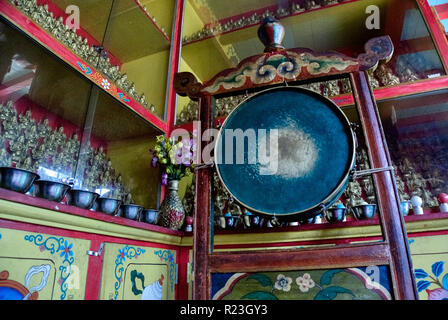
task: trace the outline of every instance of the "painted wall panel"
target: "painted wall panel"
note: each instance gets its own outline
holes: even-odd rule
[[[448,300],[448,235],[434,235],[436,236],[414,237],[410,237],[409,239],[411,255],[419,299],[424,300]]]
[[[369,266],[371,267],[322,270],[311,270],[276,272],[248,273],[221,273],[212,275],[212,298],[218,300],[344,300],[392,300],[390,286],[389,269],[385,266]]]
[[[175,297],[175,286],[177,269],[176,266],[176,252],[173,250],[120,244],[106,243],[104,247],[103,267],[102,271],[100,299],[113,300],[173,300]]]
[[[38,300],[83,300],[85,295],[88,258],[87,252],[90,246],[90,241],[86,240],[29,232],[18,230],[0,228],[0,272],[6,272],[7,278],[26,287],[29,293],[36,292]],[[1,293],[7,291],[0,280],[0,300],[12,298],[10,295]]]

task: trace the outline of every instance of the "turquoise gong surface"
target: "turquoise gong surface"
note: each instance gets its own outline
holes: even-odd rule
[[[250,211],[269,215],[286,216],[317,213],[321,204],[328,206],[338,199],[349,179],[349,172],[353,168],[355,157],[354,137],[349,122],[341,110],[333,102],[318,94],[308,90],[295,87],[283,87],[263,91],[244,101],[230,113],[220,130],[215,146],[215,163],[219,177],[226,188],[236,200]]]

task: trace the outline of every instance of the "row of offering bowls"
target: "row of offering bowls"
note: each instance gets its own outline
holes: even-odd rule
[[[150,209],[146,209],[141,206],[134,204],[122,204],[121,200],[110,198],[105,198],[94,192],[78,189],[72,189],[70,185],[65,183],[47,180],[41,180],[38,174],[23,169],[8,167],[0,167],[0,187],[22,193],[28,193],[34,184],[36,188],[34,194],[41,198],[60,203],[66,196],[68,204],[84,209],[90,210],[90,209],[114,216],[123,216],[129,219],[140,221],[144,221],[151,224],[157,224],[159,216],[158,210]]]
[[[255,228],[280,226],[313,224],[317,222],[318,218],[317,216],[306,220],[295,223],[282,222],[275,219],[270,220],[258,215],[248,214],[247,213],[241,216],[228,214],[227,212],[224,216],[220,216],[215,219],[215,225],[221,229],[235,229],[240,227],[247,228]],[[370,204],[364,203],[353,207],[350,210],[357,221],[358,220],[366,220],[374,217],[376,213],[376,204]],[[326,221],[330,223],[344,222],[348,209],[341,206],[337,206],[326,209],[323,215]]]

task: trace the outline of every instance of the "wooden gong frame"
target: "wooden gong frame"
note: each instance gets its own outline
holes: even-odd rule
[[[194,274],[193,287],[193,300],[211,300],[211,274],[226,272],[253,272],[356,267],[376,265],[387,265],[390,270],[393,298],[399,300],[414,300],[418,297],[412,271],[412,266],[403,217],[400,213],[398,193],[395,186],[393,173],[386,170],[372,174],[376,186],[379,217],[384,241],[377,243],[340,245],[329,248],[284,249],[272,249],[259,251],[213,252],[213,221],[212,202],[213,168],[202,165],[196,172],[195,211],[193,241]],[[337,53],[321,54],[302,48],[289,49],[275,48],[267,48],[264,53],[247,58],[240,62],[237,67],[223,70],[207,82],[199,83],[191,73],[183,72],[175,74],[174,87],[177,94],[199,101],[199,116],[201,133],[213,127],[214,98],[229,95],[262,89],[283,84],[293,85],[300,81],[345,76],[350,78],[354,99],[359,115],[371,162],[372,168],[384,168],[392,165],[390,159],[374,96],[368,80],[367,72],[375,69],[379,63],[390,59],[394,49],[389,35],[370,39],[365,45],[365,53],[353,58]],[[205,145],[198,145],[198,150],[202,150]],[[316,60],[319,65],[316,69]]]

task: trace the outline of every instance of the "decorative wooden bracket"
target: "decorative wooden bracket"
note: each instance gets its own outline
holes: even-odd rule
[[[359,70],[362,71],[375,70],[379,63],[380,62],[387,63],[391,58],[393,54],[394,50],[393,42],[388,35],[384,36],[373,38],[366,42],[365,46],[364,44],[365,53],[359,55],[358,60],[360,65]]]
[[[202,84],[198,82],[196,78],[192,73],[186,72],[182,72],[174,74],[174,82],[173,84],[175,92],[181,96],[187,96],[191,99],[197,101],[201,95]]]

